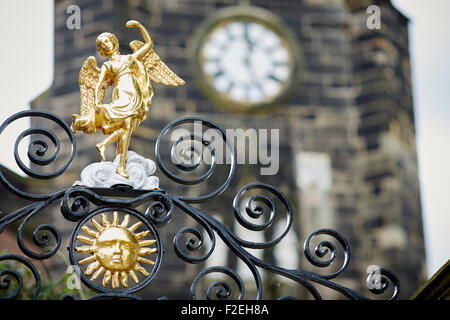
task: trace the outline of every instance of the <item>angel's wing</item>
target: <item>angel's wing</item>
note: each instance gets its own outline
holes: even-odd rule
[[[151,49],[141,60],[147,71],[151,80],[157,83],[161,83],[165,85],[176,86],[185,84],[184,80],[179,77],[169,68],[167,66],[153,50]],[[130,43],[130,46],[134,52],[141,48],[144,44],[143,42],[135,40]]]
[[[95,100],[95,88],[98,81],[99,80],[100,70],[97,64],[97,62],[94,56],[89,56],[85,61],[80,71],[79,77],[79,81],[81,98],[81,108],[80,112],[82,116],[87,116],[92,109],[95,108],[96,101]],[[112,84],[109,78],[103,84],[101,89],[99,93],[99,100],[102,101],[105,93],[106,88]]]
[[[73,132],[82,131],[89,134],[94,133],[99,129],[96,126],[95,107],[96,103],[95,98],[95,89],[99,79],[100,73],[95,57],[89,56],[85,61],[80,71],[79,77],[80,93],[81,98],[80,115],[73,115],[72,123],[71,127]],[[113,83],[111,78],[107,77],[103,82],[99,95],[99,100],[102,101],[107,87]]]

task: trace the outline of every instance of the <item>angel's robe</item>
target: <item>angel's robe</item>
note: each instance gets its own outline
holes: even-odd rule
[[[148,74],[142,63],[131,55],[122,55],[118,61],[108,61],[104,63],[107,69],[108,76],[114,80],[114,87],[111,104],[100,104],[96,106],[97,116],[97,124],[103,130],[104,134],[110,134],[114,131],[122,127],[123,121],[128,118],[138,119],[137,125],[146,119],[148,110],[153,93]],[[133,131],[137,128],[133,127]]]

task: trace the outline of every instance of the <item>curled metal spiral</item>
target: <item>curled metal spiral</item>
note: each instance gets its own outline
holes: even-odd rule
[[[41,224],[34,230],[33,235],[33,243],[37,246],[43,248],[48,246],[51,238],[53,237],[55,239],[56,243],[52,249],[46,252],[42,253],[37,253],[29,249],[25,244],[23,240],[23,231],[26,220],[25,219],[19,228],[17,237],[19,248],[20,246],[21,251],[25,253],[30,258],[38,260],[42,260],[47,259],[54,255],[58,250],[60,246],[61,242],[61,236],[58,230],[53,226],[49,224]]]
[[[145,217],[153,223],[159,226],[163,226],[167,224],[172,218],[174,213],[174,206],[172,201],[167,195],[160,193],[156,193],[149,197],[152,201],[147,208],[145,212]]]
[[[393,291],[392,296],[387,300],[393,300],[397,299],[400,291],[400,282],[396,275],[389,270],[384,268],[380,268],[379,270],[374,270],[368,275],[367,282],[369,289],[373,294],[380,295],[384,293],[389,287],[389,282],[393,283]]]
[[[210,268],[205,269],[198,274],[194,280],[191,286],[191,299],[196,300],[196,291],[199,281],[203,277],[207,274],[214,273],[222,273],[228,275],[234,281],[238,288],[238,294],[237,300],[243,300],[245,292],[245,287],[243,282],[236,272],[227,267],[220,266],[208,267]],[[224,281],[215,281],[209,285],[207,290],[206,297],[208,300],[221,299],[226,299],[232,296],[232,290],[230,284]]]
[[[14,278],[17,283],[17,288],[13,292],[6,296],[0,296],[0,300],[11,300],[17,298],[23,288],[23,280],[22,275],[18,272],[14,270],[10,269],[0,271],[0,290],[7,290],[11,288],[11,277]],[[6,254],[0,256],[0,261],[14,260],[26,266],[32,273],[35,280],[36,286],[35,293],[33,297],[34,300],[37,299],[41,288],[41,279],[38,271],[34,265],[30,261],[23,257],[13,254]]]
[[[16,299],[22,289],[23,285],[23,281],[21,276],[17,271],[13,270],[3,270],[1,271],[0,272],[0,290],[7,290],[10,288],[11,284],[11,279],[10,277],[14,278],[17,283],[18,288],[12,293],[6,297],[0,296],[0,299]]]
[[[227,136],[225,130],[213,122],[199,117],[184,117],[169,123],[161,132],[156,142],[155,149],[155,153],[158,165],[163,173],[172,180],[178,183],[188,185],[193,185],[198,184],[208,179],[213,173],[216,167],[217,161],[217,152],[213,143],[202,135],[194,133],[189,133],[182,136],[177,139],[170,150],[172,162],[179,170],[192,173],[201,166],[200,164],[205,163],[203,155],[203,150],[195,146],[194,142],[200,143],[209,153],[211,157],[211,163],[207,171],[196,177],[183,177],[172,171],[163,161],[161,150],[162,141],[166,134],[175,127],[182,124],[199,122],[203,125],[211,129],[217,130],[220,135],[220,137],[227,146],[226,150],[230,152],[230,160],[228,175],[223,184],[209,194],[196,197],[179,196],[180,199],[189,203],[196,203],[205,201],[222,193],[229,185],[234,174],[236,166],[236,157],[232,143]],[[186,146],[186,142],[192,142],[191,145]]]
[[[316,246],[314,250],[314,254],[310,251],[310,243],[312,239],[319,235],[325,234],[332,237],[338,241],[343,248],[344,252],[344,260],[343,264],[340,269],[333,273],[328,275],[321,275],[319,276],[325,279],[331,279],[336,277],[344,271],[348,265],[350,260],[350,249],[348,244],[344,237],[339,233],[334,230],[330,229],[319,229],[309,235],[304,244],[304,250],[306,257],[310,263],[316,266],[321,267],[326,267],[331,265],[334,261],[337,255],[337,249],[333,242],[327,240],[322,241]],[[329,253],[331,257],[327,260],[320,260],[316,258],[313,254],[321,258],[325,257]]]
[[[73,160],[76,152],[76,141],[74,135],[67,124],[59,117],[54,114],[48,112],[35,110],[25,110],[17,113],[8,118],[0,127],[0,134],[4,131],[6,127],[16,120],[27,117],[35,117],[48,119],[57,124],[67,135],[71,144],[71,152],[69,157],[65,163],[58,169],[51,172],[39,172],[27,167],[20,158],[18,149],[21,141],[26,137],[32,135],[38,135],[46,137],[54,145],[53,154],[47,155],[49,148],[48,142],[42,138],[35,138],[29,142],[27,155],[29,160],[34,164],[41,166],[45,166],[55,162],[59,154],[60,148],[60,143],[58,138],[53,132],[48,129],[42,128],[31,128],[27,129],[20,134],[16,140],[14,146],[14,154],[15,160],[20,169],[29,176],[38,179],[52,179],[62,174],[69,166]],[[11,192],[25,199],[32,200],[38,200],[47,199],[55,194],[31,194],[18,189],[6,179],[5,175],[0,170],[0,180]]]
[[[203,150],[198,148],[192,143],[187,147],[182,148],[182,142],[198,142],[209,150],[211,157],[211,164],[207,171],[198,177],[186,179],[181,179],[175,175],[172,176],[177,182],[187,184],[197,184],[202,182],[209,178],[213,172],[216,166],[216,153],[213,144],[208,140],[201,136],[193,134],[189,134],[184,136],[179,137],[177,141],[173,145],[171,149],[171,158],[173,163],[180,169],[184,171],[192,171],[198,168],[203,163]]]
[[[215,239],[215,235],[209,224],[200,217],[196,217],[196,219],[203,226],[207,233],[211,243],[209,248],[206,251],[206,252],[199,257],[194,257],[185,253],[180,244],[180,242],[184,235],[191,234],[192,236],[187,239],[184,246],[188,251],[193,252],[199,252],[204,246],[204,239],[203,234],[198,228],[190,227],[185,227],[179,230],[176,234],[174,238],[173,243],[174,249],[176,253],[180,258],[189,263],[199,263],[205,260],[213,253],[215,246],[216,241]]]
[[[268,218],[264,223],[260,224],[253,223],[244,218],[241,212],[240,205],[241,199],[246,192],[253,189],[260,189],[268,191],[280,201],[283,207],[286,217],[286,223],[283,232],[274,239],[262,242],[252,242],[237,238],[237,239],[242,246],[257,249],[272,247],[281,241],[289,231],[292,225],[292,210],[289,201],[279,189],[267,184],[259,182],[255,182],[245,186],[238,192],[233,201],[233,208],[234,214],[238,222],[244,227],[250,230],[257,231],[267,230],[274,222],[278,212],[274,201],[270,198],[264,195],[255,195],[249,198],[245,206],[245,211],[250,218],[256,219],[266,214],[268,209]],[[263,205],[256,204],[261,202]]]
[[[83,191],[84,190],[80,190],[72,188],[72,189],[67,190],[61,202],[61,212],[66,219],[73,222],[77,222],[78,221],[87,214],[89,213],[90,209],[90,202]]]

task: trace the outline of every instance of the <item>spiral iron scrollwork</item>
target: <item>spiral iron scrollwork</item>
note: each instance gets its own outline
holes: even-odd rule
[[[191,287],[191,299],[195,300],[197,297],[196,290],[198,285],[200,281],[205,275],[215,273],[221,273],[229,276],[234,282],[237,286],[238,291],[237,300],[243,300],[245,292],[245,287],[243,282],[239,275],[228,267],[223,267],[217,266],[208,268],[199,273],[194,280]],[[206,300],[222,299],[226,299],[232,296],[232,291],[231,286],[228,282],[224,281],[215,281],[208,285],[206,296]]]
[[[272,239],[259,242],[246,240],[236,235],[234,231],[212,216],[192,205],[207,201],[222,193],[230,184],[236,168],[236,157],[232,143],[224,130],[214,122],[197,117],[184,117],[168,124],[161,132],[156,142],[155,149],[157,163],[164,175],[174,182],[188,186],[198,185],[210,178],[218,167],[220,152],[226,150],[229,162],[225,164],[227,171],[219,186],[200,196],[174,195],[161,189],[145,190],[75,186],[50,194],[30,194],[13,186],[0,171],[0,181],[13,193],[23,198],[34,202],[0,219],[0,232],[16,220],[23,219],[16,234],[19,247],[25,255],[33,259],[44,260],[54,256],[60,248],[61,235],[57,228],[50,224],[41,224],[35,228],[31,239],[36,247],[45,248],[45,252],[38,253],[28,247],[24,240],[24,229],[29,220],[49,206],[59,202],[62,215],[67,220],[75,223],[68,249],[71,264],[81,267],[80,279],[82,283],[97,293],[92,299],[140,299],[133,294],[149,285],[159,272],[164,251],[163,244],[159,236],[159,229],[171,221],[177,208],[196,221],[200,227],[181,227],[173,237],[173,250],[180,259],[188,263],[196,264],[206,262],[216,248],[216,237],[220,238],[252,274],[256,291],[256,299],[263,299],[263,285],[260,269],[290,279],[302,286],[316,299],[322,299],[316,286],[321,285],[341,293],[349,299],[370,299],[363,295],[332,281],[345,271],[350,262],[350,249],[348,243],[340,233],[331,229],[320,229],[311,233],[304,242],[303,251],[307,260],[314,266],[322,268],[333,266],[342,260],[336,271],[324,274],[295,269],[287,269],[265,262],[246,249],[267,249],[277,245],[288,235],[293,223],[293,213],[289,200],[279,189],[266,183],[256,182],[242,187],[235,196],[231,208],[235,218],[241,227],[252,232],[264,232],[281,223],[285,226],[272,235]],[[76,147],[75,139],[69,127],[57,116],[47,112],[31,110],[20,112],[10,117],[0,127],[0,134],[15,120],[26,117],[39,117],[55,122],[67,135],[71,144],[71,154],[61,168],[49,173],[40,173],[27,167],[20,158],[18,151],[19,145],[26,137],[39,135],[44,138],[33,138],[28,147],[28,158],[33,165],[43,166],[55,163],[61,149],[61,143],[57,136],[49,130],[41,128],[30,128],[21,133],[15,142],[14,153],[17,164],[29,176],[40,179],[51,179],[63,174],[74,158]],[[244,299],[246,291],[244,282],[237,272],[225,266],[210,266],[199,272],[192,282],[189,298],[224,299]],[[370,291],[376,295],[381,295],[390,288],[393,292],[390,299],[397,299],[400,287],[399,279],[389,270],[380,267],[379,274],[370,273],[367,281]],[[23,287],[23,278],[16,270],[0,270],[0,290],[8,290],[8,295],[0,299],[13,299],[18,297]],[[197,122],[216,133],[213,139],[201,133],[184,131],[173,140],[170,148],[164,153],[161,148],[168,146],[162,139],[179,126],[193,124]],[[129,256],[106,258],[101,251],[108,241],[102,242],[110,231],[124,237],[114,250],[122,250]],[[39,273],[31,261],[18,255],[7,254],[0,256],[0,261],[14,260],[30,269],[36,284],[34,299],[38,297],[41,285]],[[61,300],[72,300],[76,297],[70,294],[61,296]],[[282,296],[280,300],[297,299],[292,296]],[[163,158],[164,154],[169,155],[171,166]],[[219,149],[215,139],[219,139],[224,150]],[[227,280],[219,279],[219,275],[226,276]],[[203,283],[207,283],[205,292]],[[16,287],[10,286],[15,281]]]
[[[393,287],[392,294],[389,300],[393,300],[397,299],[400,291],[400,282],[396,275],[390,270],[383,268],[378,269],[380,270],[374,270],[369,273],[367,280],[368,285],[369,289],[373,294],[378,295],[382,294],[390,287],[389,283],[392,283]],[[379,274],[378,278],[376,275],[377,271]]]
[[[59,168],[51,172],[39,172],[26,166],[20,157],[19,152],[19,144],[25,137],[38,134],[40,138],[35,138],[30,141],[27,154],[28,158],[33,164],[41,166],[47,166],[55,162],[59,154],[61,144],[59,139],[51,130],[44,128],[31,128],[27,129],[19,135],[14,144],[14,157],[17,164],[24,173],[31,177],[39,179],[52,179],[64,173],[74,159],[76,151],[76,141],[74,135],[67,124],[62,119],[56,115],[48,112],[36,110],[26,110],[17,113],[8,118],[0,127],[0,134],[11,124],[15,121],[22,118],[31,117],[41,118],[49,120],[61,128],[66,134],[71,144],[71,150],[70,155],[65,163]],[[25,199],[32,200],[41,200],[49,198],[55,194],[47,194],[41,195],[28,193],[18,189],[8,181],[0,170],[0,180],[11,192]],[[46,155],[49,151],[48,139],[53,145],[53,155]],[[46,139],[41,138],[46,136]]]
[[[268,218],[264,223],[260,224],[253,223],[245,219],[241,212],[239,205],[240,201],[246,192],[253,189],[258,189],[267,191],[277,198],[280,201],[285,213],[286,219],[284,230],[279,236],[272,240],[258,243],[254,242],[246,241],[242,239],[238,239],[238,241],[242,246],[255,249],[259,249],[271,247],[280,242],[286,235],[289,231],[292,225],[292,209],[288,200],[281,191],[274,187],[264,183],[256,182],[244,186],[236,195],[233,202],[233,208],[234,214],[239,224],[248,229],[254,231],[263,231],[270,227],[274,222],[277,215],[280,210],[277,210],[274,200],[265,195],[259,194],[251,196],[247,201],[245,205],[245,211],[250,218],[256,219],[268,214]]]
[[[148,206],[145,212],[145,216],[154,224],[159,226],[163,226],[167,224],[172,218],[174,213],[174,205],[171,199],[166,195],[162,193],[155,193],[148,198],[152,200]]]
[[[24,223],[22,223],[18,231],[18,243],[19,247],[25,254],[33,259],[40,260],[47,259],[54,255],[58,250],[61,243],[61,236],[59,231],[53,225],[47,224],[41,224],[34,230],[32,239],[35,245],[41,248],[47,247],[52,237],[55,239],[56,243],[52,249],[44,253],[37,253],[29,249],[25,244],[23,240],[23,229]]]
[[[330,229],[319,229],[308,236],[304,244],[304,250],[306,257],[310,263],[316,266],[321,267],[327,267],[331,265],[334,261],[337,255],[337,249],[334,243],[330,241],[322,241],[316,246],[313,254],[310,249],[310,244],[311,240],[317,236],[324,234],[332,237],[338,241],[343,248],[344,252],[344,261],[342,267],[337,271],[331,274],[327,275],[321,275],[322,278],[327,279],[332,279],[336,277],[344,271],[348,265],[350,260],[350,249],[348,244],[344,237],[339,233],[334,230]],[[315,257],[314,254],[321,258],[325,257],[328,254],[330,254],[330,258],[325,261],[320,260]]]
[[[188,185],[195,185],[207,180],[213,173],[217,165],[217,152],[214,143],[202,135],[191,133],[186,134],[178,138],[172,146],[170,150],[170,157],[176,168],[182,171],[191,173],[190,177],[182,177],[167,165],[163,159],[163,154],[161,151],[162,145],[162,141],[169,131],[182,124],[194,123],[198,123],[210,129],[216,130],[221,139],[221,143],[225,143],[226,151],[230,152],[229,156],[230,162],[227,176],[223,184],[208,194],[196,197],[179,196],[179,198],[188,203],[194,203],[203,202],[212,198],[223,192],[230,184],[236,168],[236,157],[232,143],[226,134],[225,130],[221,128],[214,122],[198,117],[186,117],[173,121],[163,128],[156,142],[155,149],[155,153],[158,165],[162,172],[170,179],[178,183]],[[199,169],[200,165],[205,163],[203,153],[204,149],[208,151],[211,158],[209,168],[203,173],[196,177],[192,177],[192,173]],[[192,143],[182,146],[182,142],[199,142],[204,148],[200,148]]]
[[[0,270],[0,290],[5,291],[10,289],[12,281],[17,281],[17,288],[11,293],[6,296],[0,296],[0,299],[8,300],[9,299],[15,299],[19,295],[22,290],[23,286],[23,278],[21,274],[15,270],[12,269]],[[35,291],[33,299],[37,299],[40,291],[41,285],[41,279],[38,271],[34,265],[27,259],[18,255],[12,254],[5,254],[0,256],[0,262],[5,261],[12,260],[24,265],[31,271],[35,281]],[[14,280],[10,279],[13,278]]]
[[[173,241],[174,249],[176,253],[180,258],[189,263],[199,263],[206,260],[210,256],[214,250],[215,246],[215,238],[214,233],[210,227],[206,223],[202,223],[210,239],[211,243],[210,247],[206,251],[206,252],[199,257],[195,257],[187,254],[180,243],[181,239],[185,236],[190,234],[191,236],[186,241],[184,246],[188,251],[193,252],[200,252],[204,245],[204,239],[203,234],[198,228],[190,227],[185,227],[178,231],[175,236]]]

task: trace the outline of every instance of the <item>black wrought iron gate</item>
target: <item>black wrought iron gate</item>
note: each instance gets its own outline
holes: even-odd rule
[[[255,182],[242,187],[235,197],[233,203],[234,216],[240,225],[250,231],[262,231],[271,226],[276,216],[283,212],[286,221],[283,232],[274,239],[262,242],[247,241],[239,237],[227,226],[211,215],[197,208],[193,204],[209,201],[224,191],[230,183],[236,168],[236,156],[231,142],[223,129],[213,122],[197,117],[186,117],[171,122],[161,131],[155,146],[156,161],[161,171],[171,180],[186,185],[196,185],[209,178],[216,167],[214,145],[204,137],[192,133],[182,136],[173,144],[170,152],[173,156],[186,141],[196,141],[209,150],[212,160],[210,166],[201,176],[193,178],[175,173],[165,164],[161,150],[163,138],[170,130],[179,125],[199,121],[204,125],[219,132],[230,153],[229,171],[221,185],[207,194],[195,197],[171,194],[162,189],[146,190],[133,190],[123,185],[112,188],[92,188],[76,185],[68,189],[48,194],[31,194],[17,188],[0,171],[0,180],[7,189],[16,195],[33,203],[7,215],[0,220],[0,233],[7,226],[17,220],[23,219],[17,231],[17,243],[24,255],[6,254],[0,256],[2,263],[11,259],[30,269],[35,281],[34,299],[38,298],[41,288],[41,277],[32,260],[44,260],[53,256],[60,249],[61,237],[59,230],[52,224],[41,224],[33,231],[33,243],[40,248],[47,247],[51,238],[55,244],[51,249],[40,253],[28,248],[23,239],[24,227],[30,219],[52,204],[60,203],[60,210],[65,219],[76,223],[71,236],[68,252],[71,263],[81,268],[80,276],[82,283],[97,293],[92,299],[108,297],[138,299],[135,293],[150,284],[158,274],[167,244],[162,243],[158,229],[172,220],[176,207],[197,221],[203,229],[184,227],[176,233],[173,242],[173,250],[185,263],[197,263],[206,261],[215,249],[218,236],[250,270],[257,290],[256,299],[264,298],[260,269],[291,279],[305,288],[316,299],[322,298],[315,286],[320,285],[337,291],[351,299],[367,299],[369,298],[351,289],[342,286],[332,280],[344,272],[350,261],[350,248],[345,238],[339,233],[331,229],[320,229],[309,235],[304,244],[304,255],[313,266],[329,267],[335,260],[338,249],[343,250],[344,261],[337,271],[327,275],[301,270],[283,268],[266,262],[249,253],[247,249],[264,249],[276,246],[288,233],[292,227],[293,213],[289,201],[279,189],[268,184]],[[27,117],[39,117],[52,121],[66,133],[71,144],[71,155],[61,168],[52,172],[41,173],[28,168],[19,157],[18,146],[22,139],[31,135],[43,135],[48,139],[34,139],[29,143],[28,156],[32,164],[45,166],[54,162],[60,149],[60,142],[52,131],[42,128],[30,128],[20,134],[15,143],[14,155],[18,166],[29,176],[40,179],[51,179],[63,174],[75,157],[76,149],[76,140],[70,129],[62,119],[49,112],[31,110],[17,113],[6,120],[0,128],[0,134],[15,120]],[[138,254],[126,270],[106,269],[98,263],[101,256],[94,252],[92,245],[106,229],[119,228],[133,234],[138,241]],[[237,273],[227,266],[211,266],[201,271],[192,281],[190,298],[197,299],[196,289],[199,282],[206,274],[220,273],[231,277],[238,289],[237,299],[245,299],[245,284]],[[23,283],[21,274],[12,269],[0,270],[0,290],[9,293],[0,299],[15,299],[21,291]],[[399,280],[391,271],[381,268],[379,279],[375,279],[373,273],[369,275],[368,282],[378,284],[370,287],[371,293],[378,294],[385,292],[391,282],[394,288],[391,299],[396,299],[399,292]],[[233,290],[228,282],[219,280],[209,285],[206,295],[207,299],[227,299]],[[178,170],[190,172],[198,167],[201,161],[185,163],[180,160],[176,165]],[[250,190],[263,191],[271,196],[257,194],[246,198],[245,215],[241,213],[240,204]],[[321,240],[314,250],[310,248],[311,240],[320,235],[327,235],[335,240]],[[52,141],[54,153],[50,156],[46,156],[48,145],[47,141]],[[261,225],[251,220],[262,216],[268,217]],[[192,236],[182,245],[178,239],[185,235]],[[205,234],[209,239],[209,248],[203,249]],[[17,288],[11,292],[12,281],[17,281]],[[203,252],[196,256],[187,254],[185,248],[189,252]],[[183,152],[198,152],[192,146]],[[147,207],[144,212],[136,209],[143,204]],[[60,299],[74,299],[72,295],[64,295]],[[283,207],[276,208],[275,199]],[[279,299],[291,299],[294,297],[286,296]]]

